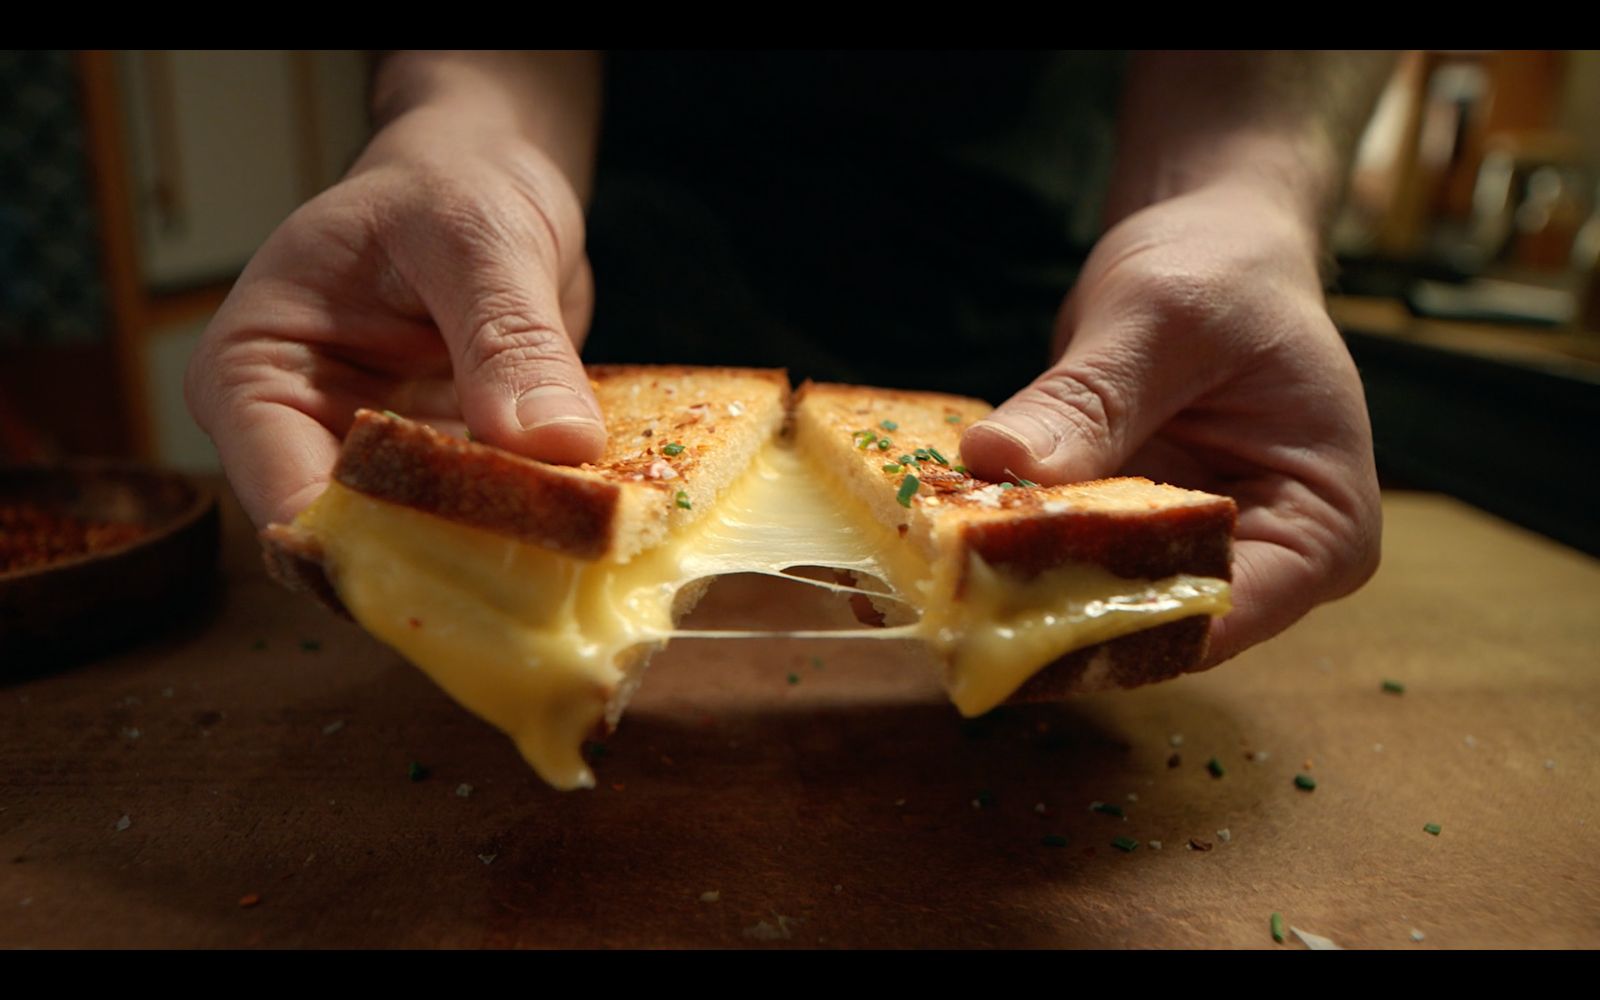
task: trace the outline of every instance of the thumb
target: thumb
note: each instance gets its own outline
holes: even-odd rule
[[[992,481],[1032,480],[1047,485],[1115,476],[1147,439],[1196,396],[1200,388],[1180,350],[1171,357],[1158,357],[1156,337],[1145,324],[1124,322],[1080,328],[1054,366],[964,433],[961,443],[962,462],[977,476]]]
[[[511,219],[464,218],[455,213],[428,239],[410,244],[402,254],[412,259],[397,263],[408,276],[441,333],[452,359],[455,386],[465,422],[479,440],[537,459],[566,465],[599,460],[606,444],[605,421],[569,332],[566,315],[578,321],[587,313],[587,300],[565,311],[558,283],[558,254],[552,229]],[[567,282],[577,293],[587,297],[587,264],[579,259],[580,280]]]

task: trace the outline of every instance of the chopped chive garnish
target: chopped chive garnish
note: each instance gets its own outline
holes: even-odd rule
[[[1426,823],[1423,829],[1428,833],[1435,836],[1439,836],[1441,832],[1442,828],[1439,824],[1433,823]]]
[[[1226,772],[1223,766],[1218,758],[1214,757],[1208,761],[1206,766],[1208,770],[1214,778],[1222,778]]]
[[[430,772],[428,768],[417,762],[413,761],[409,763],[408,772],[408,777],[411,782],[419,782],[425,779],[429,776]]]
[[[1124,816],[1124,811],[1121,806],[1114,804],[1097,802],[1092,805],[1092,811],[1120,818]]]
[[[898,457],[897,461],[902,465],[909,465],[913,463],[914,459],[912,455],[908,454],[903,454]]]
[[[680,454],[685,450],[683,444],[676,442],[671,442],[663,446],[662,453],[669,457],[674,457]]]
[[[1280,913],[1274,912],[1270,918],[1270,929],[1273,940],[1277,943],[1284,943],[1286,939],[1283,917]]]
[[[898,430],[898,423],[887,419],[880,422],[879,426],[886,431],[892,432]]]
[[[897,494],[897,499],[900,504],[908,509],[911,505],[910,500],[917,492],[920,484],[916,476],[908,473],[903,480]]]
[[[1313,791],[1317,786],[1316,780],[1311,775],[1302,773],[1296,775],[1294,779],[1294,783],[1297,788],[1306,791]]]
[[[584,756],[591,761],[599,761],[605,759],[609,753],[609,748],[604,742],[590,740],[583,743],[581,748]]]
[[[963,465],[957,465],[953,467],[954,471],[964,475],[968,474],[968,469]]]
[[[1386,679],[1382,681],[1382,691],[1395,694],[1403,694],[1405,690],[1404,684],[1400,682]]]
[[[1042,839],[1043,846],[1059,848],[1066,847],[1068,842],[1065,836],[1052,834],[1044,836]]]
[[[985,807],[993,804],[994,798],[992,791],[985,789],[977,792],[974,801],[980,805]]]
[[[1120,836],[1111,841],[1112,846],[1124,852],[1131,852],[1139,846],[1139,841],[1127,836]]]
[[[787,674],[787,680],[790,685],[798,685],[800,682],[800,678],[798,674],[792,673]]]
[[[927,448],[918,448],[913,451],[913,456],[919,460],[925,461],[930,459],[933,457]]]
[[[863,449],[869,446],[878,440],[878,436],[874,431],[868,430],[862,430],[853,433],[852,440],[856,447]]]
[[[467,429],[465,432],[465,439],[469,442],[475,442],[475,439],[471,430]]]
[[[883,451],[891,450],[892,442],[889,438],[883,438],[877,441],[878,450]]]
[[[1036,487],[1039,485],[1035,482],[1018,476],[1018,485],[1028,488]]]
[[[941,453],[930,447],[927,450],[932,459],[942,465],[949,466],[949,463]]]
[[[381,412],[386,416],[397,419],[401,419],[400,414],[392,410],[386,409]]]
[[[1008,482],[1003,482],[998,484],[1002,490],[1007,490],[1015,488],[1013,483]]]
[[[676,506],[683,509],[692,509],[692,504],[688,495],[685,491],[679,490],[676,495],[675,500]]]
[[[945,417],[945,421],[952,424],[959,423],[962,419],[959,414],[949,414]]]
[[[893,474],[901,471],[902,467],[901,465],[894,463],[887,463],[882,466],[882,471]]]
[[[818,656],[812,656],[810,659],[811,666],[815,669],[821,670],[824,666],[824,661]]]

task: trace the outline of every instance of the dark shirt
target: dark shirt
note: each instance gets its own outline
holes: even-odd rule
[[[795,376],[963,392],[1001,401],[1044,369],[1053,318],[1096,234],[1111,153],[1114,107],[1121,87],[1122,58],[1116,53],[881,53],[623,54],[608,56],[606,108],[588,241],[597,284],[597,307],[587,360],[785,366]]]

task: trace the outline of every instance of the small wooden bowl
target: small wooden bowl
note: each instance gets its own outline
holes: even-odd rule
[[[24,673],[116,649],[162,629],[207,604],[215,591],[220,528],[217,497],[212,489],[178,474],[132,463],[103,460],[78,460],[46,465],[0,466],[0,505],[29,505],[57,514],[92,521],[142,525],[144,533],[123,545],[34,567],[0,573],[0,677]]]

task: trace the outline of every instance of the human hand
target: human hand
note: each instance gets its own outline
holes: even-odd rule
[[[1100,239],[1057,319],[1055,366],[963,435],[962,459],[976,474],[996,481],[1018,476],[1050,484],[1129,474],[1230,496],[1239,504],[1233,567],[1234,611],[1213,622],[1207,664],[1215,664],[1280,632],[1316,605],[1350,593],[1371,577],[1378,563],[1381,516],[1370,426],[1357,371],[1325,308],[1318,270],[1316,233],[1295,213],[1246,186],[1218,184],[1161,201],[1125,218]]]
[[[592,312],[592,278],[584,251],[583,207],[556,163],[511,128],[487,126],[464,107],[433,103],[404,113],[377,134],[345,179],[292,214],[257,252],[208,328],[189,366],[185,389],[191,413],[215,443],[228,477],[254,523],[287,522],[323,490],[357,408],[388,409],[460,432],[530,457],[567,464],[598,459],[605,444],[604,421],[577,355]]]

